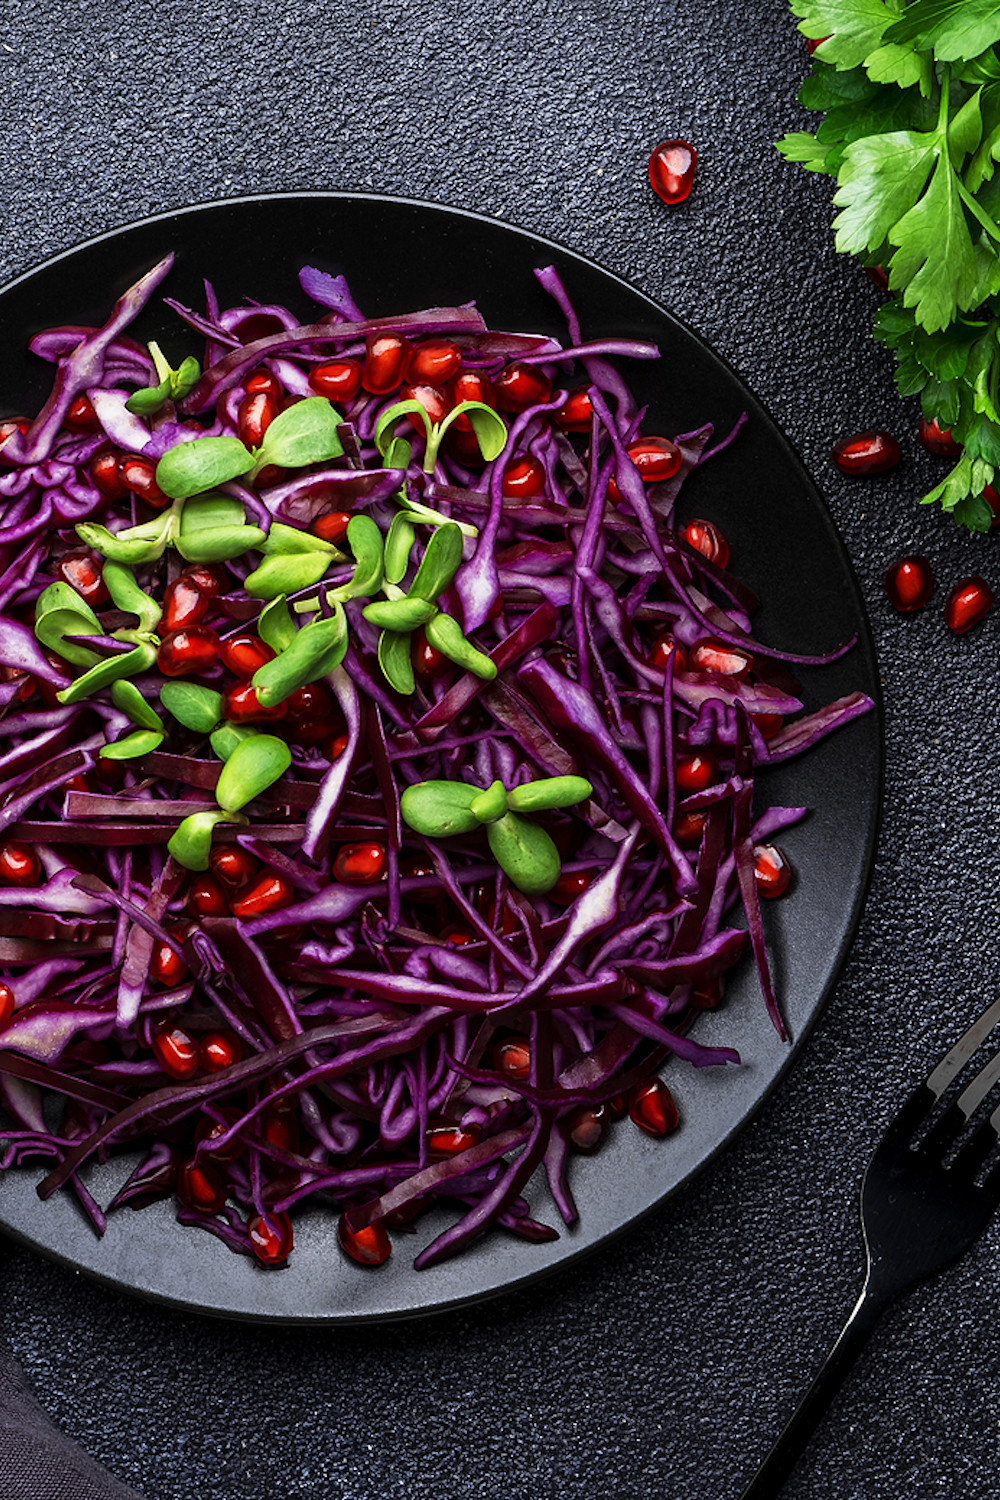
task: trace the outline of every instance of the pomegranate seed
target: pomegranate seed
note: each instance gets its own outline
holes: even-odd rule
[[[309,372],[308,381],[311,390],[316,394],[324,396],[331,401],[344,403],[351,400],[360,389],[362,377],[362,367],[358,361],[351,359],[343,359],[329,362],[316,366]]]
[[[176,1190],[179,1200],[190,1209],[210,1214],[218,1213],[224,1207],[228,1194],[228,1189],[224,1178],[211,1164],[197,1165],[192,1161],[183,1165],[179,1170]]]
[[[362,1266],[371,1267],[382,1266],[391,1256],[391,1242],[382,1222],[376,1222],[357,1230],[350,1229],[345,1215],[341,1215],[338,1223],[337,1234],[339,1246],[349,1257]]]
[[[696,794],[715,784],[719,777],[719,767],[713,755],[695,752],[677,757],[674,768],[676,787],[682,795]]]
[[[212,849],[209,858],[211,871],[222,884],[230,889],[235,890],[244,885],[258,873],[259,862],[247,851],[237,845],[225,845]]]
[[[267,429],[279,412],[279,404],[276,397],[268,391],[259,391],[245,396],[239,404],[237,412],[238,436],[247,448],[256,449],[261,446]]]
[[[549,899],[560,905],[569,905],[590,886],[594,875],[590,872],[581,870],[561,873],[553,887],[547,892]]]
[[[401,335],[369,333],[366,340],[366,351],[362,370],[361,383],[370,394],[386,394],[394,390],[401,384],[409,355],[411,345]]]
[[[962,452],[962,447],[952,436],[951,428],[941,429],[936,420],[921,419],[918,429],[918,442],[928,453],[947,458],[958,458]]]
[[[744,681],[749,676],[753,666],[753,658],[747,653],[737,648],[713,639],[708,639],[697,643],[689,653],[688,660],[689,671],[710,672]]]
[[[440,932],[440,936],[443,941],[454,947],[463,947],[474,941],[471,931],[467,928],[458,924],[451,924],[444,927]]]
[[[775,736],[784,723],[784,716],[776,713],[757,713],[749,715],[765,740],[769,740]]]
[[[138,455],[125,455],[119,461],[119,474],[127,490],[132,492],[155,508],[162,508],[169,503],[169,498],[158,486],[155,479],[156,464],[148,458]]]
[[[403,385],[399,392],[399,399],[405,401],[416,401],[422,406],[432,424],[439,424],[447,414],[449,408],[442,392],[429,384]],[[413,413],[408,419],[411,426],[419,435],[424,435],[425,428],[417,413]]]
[[[159,627],[165,634],[198,625],[209,611],[210,598],[199,589],[192,578],[183,574],[167,587],[164,596],[164,610]]]
[[[681,811],[675,819],[673,834],[676,843],[683,850],[697,849],[701,843],[707,816],[702,810]]]
[[[806,47],[810,57],[824,41],[829,40],[829,36],[821,38],[806,40]]]
[[[891,434],[878,430],[869,430],[840,440],[833,447],[831,455],[836,466],[845,474],[862,477],[883,472],[895,467],[901,457],[899,443]]]
[[[510,461],[505,468],[502,479],[502,493],[505,497],[516,498],[531,498],[542,492],[545,486],[545,471],[541,462],[532,455],[524,455]]]
[[[510,412],[518,412],[537,404],[547,402],[551,394],[552,382],[540,367],[514,362],[501,372],[494,381],[493,388],[496,405],[499,409]]]
[[[452,407],[467,401],[477,401],[494,409],[497,404],[493,384],[483,372],[476,370],[462,370],[450,383],[447,394]],[[467,414],[459,414],[449,430],[449,436],[457,432],[474,437],[472,425]]]
[[[530,1078],[531,1064],[531,1049],[528,1039],[520,1036],[506,1038],[494,1048],[493,1056],[496,1069],[512,1079],[522,1081]]]
[[[627,1093],[620,1093],[607,1100],[604,1107],[609,1117],[614,1120],[623,1118],[627,1109]]]
[[[241,1041],[235,1033],[227,1031],[221,1032],[204,1032],[199,1039],[199,1059],[201,1067],[210,1072],[220,1072],[241,1060],[243,1053]]]
[[[16,1003],[14,992],[8,984],[0,982],[0,1027],[5,1027],[10,1021],[15,1011]]]
[[[256,691],[246,682],[229,687],[223,694],[223,711],[226,718],[231,722],[238,724],[264,722],[275,722],[284,718],[287,713],[287,705],[285,701],[266,707],[260,704]]]
[[[782,896],[787,890],[791,881],[792,869],[785,855],[775,844],[761,844],[754,847],[754,874],[757,891],[761,897],[772,899]]]
[[[101,426],[94,407],[90,399],[84,394],[79,394],[70,404],[64,418],[64,425],[67,430],[76,433],[91,433],[99,431]]]
[[[683,529],[681,535],[690,547],[707,559],[723,569],[728,567],[731,555],[728,543],[713,523],[698,519],[692,519]]]
[[[108,601],[109,594],[103,579],[103,562],[86,550],[75,550],[64,555],[57,564],[57,570],[61,578],[67,583],[90,605],[96,608]]]
[[[312,523],[309,529],[312,534],[333,545],[337,545],[345,538],[352,516],[351,512],[332,512],[316,517]]]
[[[152,1040],[152,1049],[162,1070],[177,1080],[190,1078],[198,1071],[199,1063],[198,1048],[191,1035],[180,1025],[170,1025],[155,1034]]]
[[[341,734],[332,738],[328,745],[324,749],[323,754],[331,763],[336,761],[346,750],[349,742],[349,738],[347,734]]]
[[[287,1108],[270,1108],[263,1113],[261,1124],[263,1137],[272,1147],[294,1154],[298,1152],[300,1144],[300,1130],[298,1118],[291,1107]]]
[[[201,625],[174,631],[163,638],[157,653],[157,664],[162,674],[173,677],[197,674],[205,671],[215,663],[219,654],[219,641],[216,631]]]
[[[927,603],[933,588],[933,577],[929,560],[921,555],[911,555],[899,559],[888,568],[884,577],[886,592],[891,603],[900,612],[912,612],[920,609]]]
[[[287,878],[274,872],[269,872],[262,877],[231,904],[231,912],[234,917],[246,920],[278,910],[291,905],[295,896],[294,888]]]
[[[982,493],[982,497],[989,507],[992,514],[990,525],[991,530],[1000,525],[1000,495],[993,486],[987,484]]]
[[[262,1215],[256,1214],[251,1217],[247,1226],[248,1236],[255,1255],[262,1264],[268,1266],[279,1265],[287,1259],[293,1248],[293,1226],[287,1213],[270,1210]]]
[[[481,1128],[475,1123],[465,1126],[444,1122],[428,1126],[426,1137],[429,1156],[439,1158],[453,1157],[475,1145],[481,1138]]]
[[[574,1150],[583,1154],[591,1154],[597,1149],[603,1138],[605,1131],[604,1119],[605,1111],[603,1106],[591,1106],[581,1105],[572,1111],[563,1123],[563,1130],[567,1140]]]
[[[192,582],[196,588],[210,600],[229,591],[230,583],[227,575],[221,568],[206,564],[194,564],[184,569],[182,576]]]
[[[165,987],[172,987],[180,983],[188,972],[184,958],[167,943],[157,942],[154,947],[150,971],[154,979]]]
[[[285,392],[281,382],[275,374],[265,367],[261,367],[251,373],[245,382],[244,389],[247,395],[266,393],[271,395],[279,402],[284,396]]]
[[[20,684],[16,696],[18,702],[28,701],[36,691],[37,683],[34,677],[20,669],[4,665],[0,667],[0,681]]]
[[[0,450],[4,446],[8,439],[16,432],[26,433],[30,427],[30,421],[26,418],[18,418],[14,419],[0,419]],[[3,460],[4,467],[11,467],[7,460]]]
[[[664,437],[653,436],[634,441],[626,450],[644,482],[649,483],[665,481],[673,477],[679,470],[683,461],[683,454],[676,444]]]
[[[633,1122],[647,1134],[657,1137],[663,1137],[671,1133],[679,1123],[678,1111],[671,1092],[658,1077],[632,1087],[629,1093],[628,1112]]]
[[[450,668],[449,660],[427,640],[424,630],[421,628],[414,632],[412,638],[411,657],[414,670],[419,676],[430,678],[437,677]]]
[[[428,339],[412,349],[407,363],[406,378],[412,385],[425,384],[437,387],[443,387],[458,374],[462,364],[462,354],[457,345],[450,341],[441,339]]]
[[[229,904],[222,888],[217,879],[209,873],[198,874],[192,881],[187,898],[188,911],[194,916],[207,917],[223,917],[229,915]]]
[[[275,651],[254,633],[244,633],[229,637],[221,642],[219,650],[220,659],[225,667],[235,675],[249,683],[257,670],[275,657]]]
[[[994,600],[993,592],[982,577],[974,575],[962,580],[955,585],[946,602],[944,612],[946,624],[956,634],[963,634],[981,621],[992,607]]]
[[[312,682],[305,684],[290,695],[287,701],[289,718],[294,721],[328,718],[336,711],[331,691],[321,682]]]
[[[563,406],[555,410],[554,419],[559,427],[567,431],[586,432],[590,430],[593,416],[593,406],[588,387],[580,387],[571,392]]]
[[[672,205],[684,201],[689,195],[692,187],[697,161],[697,151],[684,139],[674,139],[659,143],[650,155],[648,166],[649,181],[654,191],[665,203]]]
[[[673,656],[675,671],[682,671],[687,669],[687,653],[684,647],[675,641],[670,633],[659,636],[653,643],[649,657],[650,664],[660,670],[665,670],[670,657]]]
[[[0,884],[25,888],[37,886],[41,882],[42,872],[41,862],[31,845],[22,842],[11,841],[0,843]]]
[[[343,844],[333,860],[332,871],[334,879],[346,884],[359,885],[374,883],[383,878],[387,863],[387,852],[384,846],[376,842]]]
[[[224,1118],[220,1121],[205,1119],[199,1125],[195,1133],[195,1140],[199,1143],[203,1142],[211,1143],[226,1134],[239,1117],[239,1112],[231,1108],[220,1108]],[[246,1152],[246,1143],[235,1135],[225,1146],[211,1152],[209,1160],[225,1163],[234,1161]]]
[[[117,501],[125,499],[129,492],[119,470],[119,455],[110,450],[106,450],[93,457],[89,467],[90,476],[101,494],[108,500]]]

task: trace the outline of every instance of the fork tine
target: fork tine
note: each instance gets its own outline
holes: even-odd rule
[[[997,998],[973,1023],[931,1072],[925,1084],[939,1100],[951,1083],[1000,1021],[1000,998]]]
[[[1000,1052],[997,1052],[963,1091],[956,1101],[956,1106],[968,1120],[985,1098],[1000,1077]]]

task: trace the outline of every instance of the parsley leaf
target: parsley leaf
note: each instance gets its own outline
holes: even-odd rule
[[[924,51],[933,51],[938,61],[948,62],[975,58],[1000,40],[1000,9],[994,0],[912,0],[901,19],[894,22],[885,33],[886,42],[911,43]]]
[[[917,323],[929,330],[943,329],[954,319],[958,311],[969,306],[978,283],[978,266],[954,171],[945,156],[939,156],[927,192],[901,217],[887,236],[897,248],[889,267],[890,288],[903,291],[904,305],[915,307]]]
[[[895,10],[880,0],[791,0],[791,9],[800,19],[799,31],[812,40],[827,38],[820,49],[823,61],[846,68],[862,65],[867,55],[879,45],[886,29],[895,19]]]
[[[907,130],[872,136],[855,141],[845,151],[839,174],[839,187],[832,202],[843,210],[834,220],[837,250],[854,254],[873,249],[886,239],[901,218],[916,205],[933,168],[936,137],[933,133],[917,132]]]

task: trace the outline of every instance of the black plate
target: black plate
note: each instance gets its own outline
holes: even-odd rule
[[[211,279],[225,307],[245,298],[285,303],[308,313],[296,279],[303,263],[346,274],[356,299],[369,314],[383,314],[475,299],[491,327],[565,334],[560,316],[533,276],[534,267],[555,263],[582,317],[585,336],[618,335],[655,340],[665,356],[660,363],[629,366],[627,378],[651,411],[644,430],[675,435],[711,421],[721,436],[745,410],[750,420],[736,444],[691,477],[683,497],[683,513],[715,519],[731,542],[735,569],[764,599],[756,627],[764,639],[798,652],[820,653],[855,632],[859,645],[845,660],[805,674],[807,707],[860,688],[879,701],[876,661],[857,581],[824,503],[783,434],[731,370],[675,317],[608,272],[552,243],[480,216],[404,200],[341,194],[273,195],[204,205],[142,221],[60,255],[0,292],[0,412],[34,411],[46,393],[50,370],[25,352],[30,336],[53,323],[102,323],[115,297],[169,250],[177,259],[164,290],[195,307],[203,304],[202,278]],[[453,1262],[416,1274],[410,1260],[433,1230],[398,1240],[394,1257],[376,1274],[344,1262],[333,1242],[332,1218],[312,1211],[296,1227],[296,1246],[286,1271],[265,1272],[200,1230],[180,1228],[165,1203],[115,1216],[104,1240],[97,1240],[68,1195],[41,1204],[34,1190],[39,1172],[6,1173],[0,1180],[0,1226],[43,1253],[116,1286],[192,1310],[249,1319],[332,1323],[416,1315],[475,1301],[541,1276],[622,1232],[685,1182],[735,1135],[795,1057],[835,980],[859,919],[874,855],[881,793],[883,724],[877,710],[799,760],[760,779],[767,800],[810,806],[810,817],[782,838],[797,870],[794,892],[766,910],[770,952],[793,1042],[781,1044],[770,1026],[749,964],[720,1011],[702,1017],[696,1035],[738,1047],[743,1067],[697,1071],[683,1064],[668,1071],[684,1126],[663,1143],[621,1127],[595,1157],[578,1159],[573,1178],[581,1224],[550,1245],[526,1245],[496,1234]],[[186,349],[182,325],[157,305],[132,332],[159,339],[175,364]],[[100,1169],[91,1181],[98,1196],[121,1178],[121,1167]],[[536,1186],[532,1207],[554,1225],[559,1220]]]

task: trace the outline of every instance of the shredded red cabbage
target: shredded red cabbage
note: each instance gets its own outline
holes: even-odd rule
[[[342,278],[306,267],[300,277],[314,320],[267,303],[198,312],[167,299],[198,366],[186,383],[127,332],[170,270],[169,256],[120,299],[103,328],[63,326],[38,334],[31,347],[56,368],[52,392],[37,416],[0,425],[0,1095],[4,1168],[44,1161],[43,1197],[68,1186],[101,1234],[108,1214],[175,1195],[178,1216],[270,1268],[287,1263],[296,1208],[309,1200],[329,1207],[344,1251],[362,1265],[385,1261],[392,1231],[432,1206],[452,1209],[451,1222],[415,1260],[430,1267],[492,1227],[537,1242],[555,1237],[522,1196],[540,1166],[564,1222],[576,1219],[568,1166],[627,1114],[648,1133],[668,1135],[677,1117],[658,1070],[672,1057],[697,1067],[738,1063],[733,1049],[703,1046],[689,1030],[700,1009],[721,1003],[726,977],[750,947],[775,1028],[785,1030],[768,971],[756,868],[757,846],[805,814],[800,807],[753,812],[754,776],[873,706],[860,692],[806,715],[787,658],[752,637],[753,595],[675,525],[675,502],[685,476],[738,436],[713,443],[711,426],[660,443],[667,460],[651,472],[638,456],[649,435],[619,365],[659,354],[634,340],[588,341],[554,268],[536,273],[567,319],[568,340],[488,330],[473,305],[366,319]],[[102,541],[183,511],[157,488],[163,457],[200,438],[240,439],[252,453],[278,414],[318,395],[334,400],[338,451],[231,473],[210,487],[228,520],[255,541],[207,564],[187,561],[174,540],[125,569],[158,612],[136,630],[120,591],[109,598]],[[535,785],[587,786],[575,801],[434,836],[407,822],[407,791],[433,781],[506,798]],[[346,639],[265,716],[235,714],[233,656],[245,636],[281,663],[323,621],[334,639],[342,618]],[[202,714],[223,693],[219,723],[289,747],[237,812],[222,809],[199,859],[181,833],[218,809],[234,748]],[[460,558],[406,637],[365,616],[374,601],[416,608],[418,565],[459,525]],[[93,1200],[80,1173],[92,1157],[120,1147],[142,1155],[106,1210]],[[148,642],[139,670],[74,691],[93,656],[113,667]],[[61,582],[90,604],[97,619],[66,626],[50,589]],[[362,552],[350,516],[377,527],[378,579],[361,584]],[[486,441],[471,414],[436,432],[462,399],[501,411]],[[530,842],[503,863],[493,825],[507,818]],[[186,597],[206,653],[189,659],[177,623]],[[173,717],[169,683],[195,688],[195,718]],[[253,591],[268,565],[284,580],[279,591]],[[378,424],[400,401],[420,404],[389,428]],[[541,828],[557,861],[540,879]],[[393,569],[389,554],[408,525],[409,546]]]

